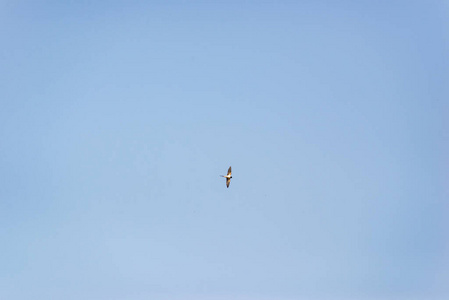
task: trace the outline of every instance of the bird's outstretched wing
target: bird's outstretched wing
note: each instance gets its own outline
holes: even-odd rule
[[[231,175],[232,172],[231,167],[231,165],[228,170],[228,171],[227,175]]]
[[[226,178],[226,183],[227,189],[229,187],[230,183],[230,178]]]

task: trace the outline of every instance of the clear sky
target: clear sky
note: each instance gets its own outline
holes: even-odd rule
[[[0,299],[79,299],[122,300],[162,299],[263,300],[448,299],[449,295],[449,1],[19,1],[0,1]],[[222,177],[231,165],[234,177],[228,190]]]

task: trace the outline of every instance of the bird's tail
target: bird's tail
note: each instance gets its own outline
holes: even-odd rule
[[[218,175],[221,177],[226,177],[223,175]]]

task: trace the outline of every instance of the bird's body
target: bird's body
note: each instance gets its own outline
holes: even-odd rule
[[[230,182],[231,177],[232,179],[232,172],[231,167],[229,167],[227,175],[219,175],[222,177],[226,178],[226,185],[228,189]]]

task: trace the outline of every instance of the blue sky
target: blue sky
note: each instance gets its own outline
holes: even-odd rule
[[[446,299],[449,295],[448,117],[449,109],[449,5],[447,1],[237,1],[220,2],[149,1],[0,1],[0,298],[5,299],[311,299]],[[232,164],[233,178],[229,190],[220,176]]]

